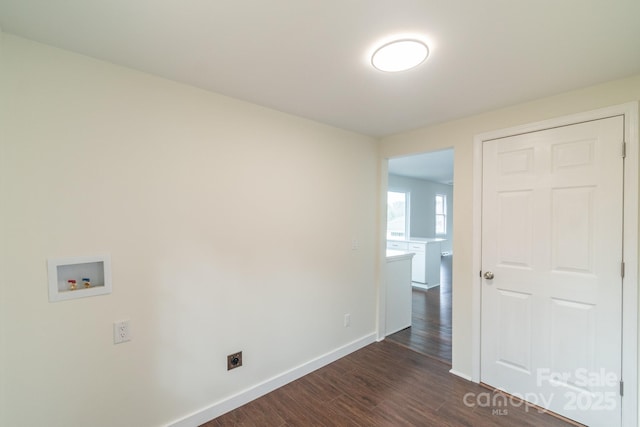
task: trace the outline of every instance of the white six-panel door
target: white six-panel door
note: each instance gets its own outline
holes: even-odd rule
[[[482,279],[481,323],[481,381],[567,417],[592,426],[620,426],[621,406],[619,384],[621,368],[621,320],[623,200],[623,117],[614,117],[488,141],[483,143],[482,273],[486,278]]]

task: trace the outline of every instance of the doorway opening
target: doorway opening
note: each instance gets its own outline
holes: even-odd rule
[[[387,249],[399,249],[414,253],[411,270],[411,326],[386,336],[390,340],[422,354],[429,356],[451,365],[452,349],[452,283],[453,233],[454,149],[444,150],[390,159],[388,163],[388,200]]]

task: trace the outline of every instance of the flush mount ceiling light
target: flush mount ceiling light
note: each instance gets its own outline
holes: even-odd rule
[[[372,65],[378,70],[388,72],[395,72],[407,70],[417,66],[426,60],[429,55],[429,47],[423,42],[416,39],[401,39],[384,44],[373,53],[371,60]]]

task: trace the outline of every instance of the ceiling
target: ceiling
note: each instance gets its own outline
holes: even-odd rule
[[[349,130],[377,137],[405,131],[630,75],[640,73],[640,0],[449,0],[233,0],[187,0],[173,1],[123,0],[0,0],[0,27],[5,32],[115,63]],[[426,40],[431,46],[431,58],[413,70],[397,73],[381,73],[370,66],[368,55],[375,46],[395,34],[414,34]]]
[[[448,149],[439,151],[389,159],[388,166],[388,173],[391,174],[452,185],[453,183],[454,149]]]

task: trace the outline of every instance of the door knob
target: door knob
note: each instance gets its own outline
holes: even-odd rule
[[[494,274],[490,271],[486,271],[488,272],[485,272],[483,277],[488,280],[492,280],[494,278]]]

